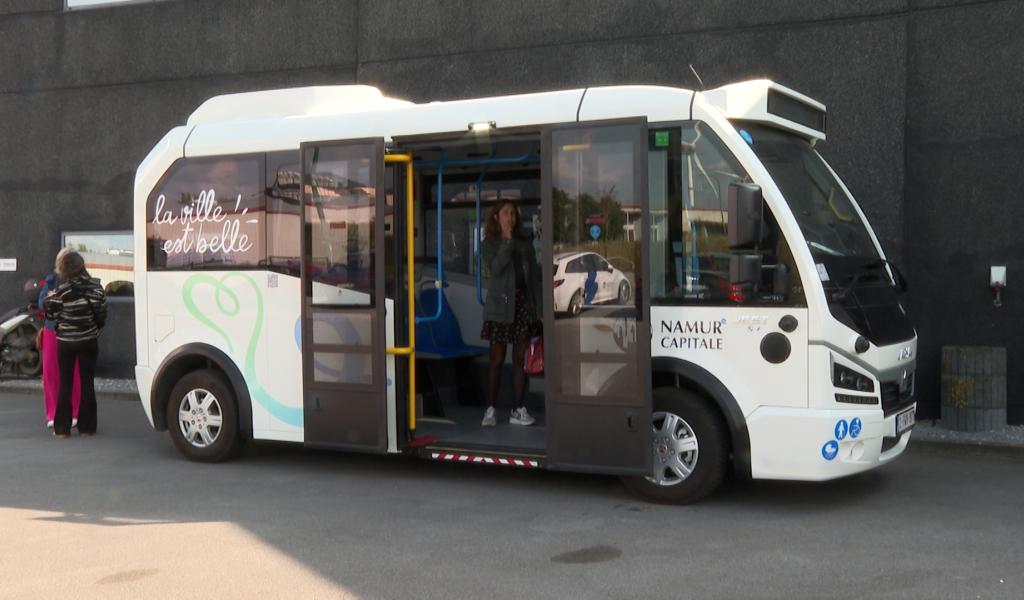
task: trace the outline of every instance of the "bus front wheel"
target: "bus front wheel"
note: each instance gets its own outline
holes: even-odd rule
[[[711,494],[721,483],[727,471],[729,458],[728,435],[724,421],[714,408],[694,392],[673,388],[657,388],[653,390],[652,448],[653,467],[650,475],[624,478],[624,483],[631,491],[656,502],[678,504],[694,503]]]
[[[240,440],[236,404],[232,388],[222,374],[214,370],[207,369],[188,373],[174,386],[169,399],[166,412],[168,428],[172,441],[181,453],[191,460],[201,462],[220,462],[231,456],[238,447]]]

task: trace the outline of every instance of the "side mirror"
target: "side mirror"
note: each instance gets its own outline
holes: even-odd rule
[[[753,184],[735,182],[729,185],[728,194],[728,242],[731,249],[744,249],[756,247],[761,242],[764,208],[762,191],[760,187]]]
[[[730,276],[730,282],[732,285],[753,284],[760,284],[762,268],[762,256],[754,254],[733,254],[730,258],[730,264],[729,268]]]

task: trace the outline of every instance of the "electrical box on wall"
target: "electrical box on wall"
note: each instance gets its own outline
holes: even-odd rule
[[[990,266],[990,286],[994,288],[999,287],[1006,287],[1006,266]]]
[[[996,308],[1002,306],[1001,294],[1003,289],[1006,287],[1006,266],[990,266],[990,286],[995,295],[993,303]]]

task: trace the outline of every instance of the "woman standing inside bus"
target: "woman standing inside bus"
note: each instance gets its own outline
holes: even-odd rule
[[[76,252],[69,252],[61,259],[59,266],[60,284],[47,298],[45,304],[46,317],[56,323],[56,335],[58,342],[58,360],[60,372],[60,389],[54,423],[54,435],[58,437],[68,437],[72,426],[72,410],[71,403],[74,367],[77,359],[80,375],[81,395],[77,427],[81,435],[94,435],[97,427],[97,409],[94,385],[94,376],[98,350],[98,335],[106,320],[106,300],[102,288],[90,279],[82,256]]]
[[[527,377],[523,364],[528,343],[539,327],[540,301],[540,272],[532,242],[523,231],[517,206],[511,200],[498,203],[491,211],[487,221],[482,249],[483,262],[489,267],[490,273],[484,307],[481,337],[490,341],[490,359],[487,398],[488,404],[481,426],[496,426],[495,409],[500,381],[508,344],[513,346],[512,376],[515,401],[509,422],[514,425],[531,425],[536,421],[527,411],[524,405]]]

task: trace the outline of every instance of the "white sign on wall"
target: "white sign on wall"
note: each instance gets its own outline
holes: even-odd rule
[[[0,271],[17,271],[17,258],[0,258]]]
[[[159,0],[66,0],[65,4],[67,9],[91,8],[98,7],[121,4],[139,3],[161,1]]]

